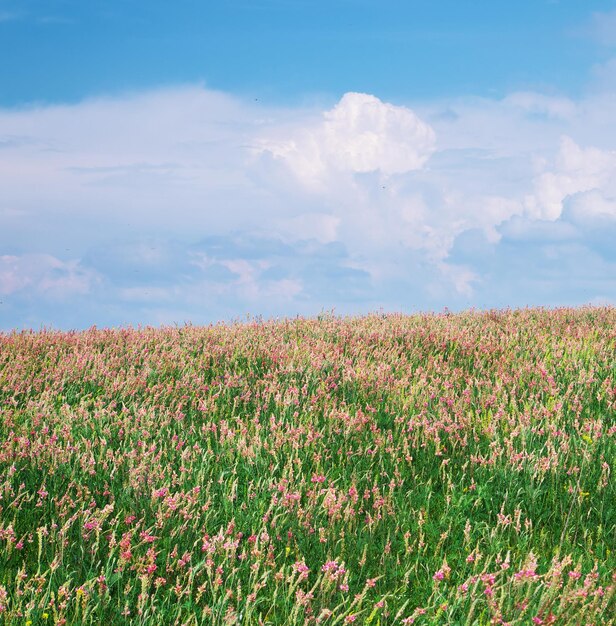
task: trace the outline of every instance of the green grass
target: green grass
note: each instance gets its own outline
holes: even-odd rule
[[[616,448],[616,311],[613,307],[410,316],[374,316],[179,328],[0,334],[0,619],[6,624],[281,624],[615,624],[616,492],[613,474]]]

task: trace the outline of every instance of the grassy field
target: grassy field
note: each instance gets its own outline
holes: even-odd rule
[[[4,624],[187,624],[402,624],[575,624],[616,624],[616,308],[584,308],[406,316],[396,315],[248,323],[225,326],[12,333],[0,334],[0,619]]]

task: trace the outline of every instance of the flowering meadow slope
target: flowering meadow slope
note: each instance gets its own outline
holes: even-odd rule
[[[0,334],[0,620],[7,624],[404,624],[616,624],[616,482],[616,308],[585,308],[407,316],[382,315],[195,327]]]

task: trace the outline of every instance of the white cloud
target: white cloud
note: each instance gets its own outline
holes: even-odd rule
[[[27,254],[23,255],[0,255],[0,295],[9,296],[16,294],[42,295],[53,298],[61,298],[87,294],[98,278],[94,272],[81,266],[77,260],[62,261],[48,254]]]
[[[279,220],[275,223],[276,229],[284,239],[292,241],[298,239],[314,239],[321,243],[330,243],[338,240],[338,228],[341,222],[340,218],[329,214],[314,212],[316,213],[304,213],[288,219]]]
[[[335,184],[336,177],[342,174],[354,174],[378,172],[386,176],[420,169],[435,149],[435,132],[409,108],[385,103],[374,96],[360,93],[346,93],[331,110],[325,112],[320,122],[298,128],[290,136],[277,139],[265,139],[260,142],[261,149],[269,152],[286,163],[300,180],[309,187],[320,189],[328,185]]]
[[[324,140],[323,151],[337,170],[361,173],[379,171],[386,175],[403,173],[421,168],[434,150],[435,134],[431,127],[416,116],[413,111],[406,107],[384,103],[374,96],[357,93],[347,93],[333,109],[325,113],[325,121],[323,126]]]
[[[616,295],[616,287],[604,276],[614,267],[609,244],[616,203],[616,95],[605,91],[574,100],[535,93],[514,93],[501,100],[468,99],[410,105],[385,103],[373,95],[350,93],[322,109],[264,107],[195,86],[76,103],[0,111],[0,317],[0,325],[13,326],[16,320],[78,322],[71,299],[80,298],[83,324],[167,321],[174,311],[201,321],[243,313],[308,314],[333,306],[342,312],[384,308],[514,304],[506,301],[507,280],[524,305],[550,290],[532,283],[530,262],[545,268],[553,299],[563,298],[577,259],[592,258],[578,282],[593,285],[588,297]],[[571,299],[586,297],[581,285]]]
[[[506,181],[508,163],[498,163],[511,155],[495,154],[489,143],[494,139],[491,126],[463,140],[467,150],[456,155],[452,149],[453,168],[440,157],[447,153],[452,137],[452,126],[464,126],[477,113],[474,107],[452,117],[440,118],[429,111],[423,112],[443,128],[439,132],[408,107],[394,106],[364,94],[346,94],[335,107],[326,111],[318,121],[299,119],[295,127],[288,124],[260,142],[261,150],[273,155],[302,186],[325,206],[336,222],[336,233],[345,243],[356,260],[366,254],[375,258],[384,254],[405,254],[405,250],[421,251],[428,261],[441,268],[455,237],[465,229],[480,226],[493,241],[499,237],[494,227],[511,216],[525,211],[517,182],[518,197],[508,197],[506,187],[501,195],[493,184],[485,185],[492,169]],[[498,114],[502,117],[516,107],[509,101],[500,104]],[[468,158],[468,141],[481,154],[480,158]],[[371,275],[380,276],[384,271],[373,264]],[[560,111],[555,103],[548,99],[542,106],[553,105]],[[513,128],[510,136],[518,138]],[[468,293],[466,285],[461,291]]]
[[[565,212],[566,218],[576,224],[583,224],[606,220],[616,220],[616,197],[606,198],[600,191],[593,190],[586,193],[576,194],[567,205]]]
[[[527,213],[532,217],[538,219],[556,219],[562,214],[563,202],[567,197],[577,193],[601,188],[613,180],[616,175],[616,151],[606,151],[592,147],[582,148],[569,137],[563,137],[553,170],[542,173],[536,180],[534,194],[526,198],[525,204]]]
[[[260,221],[248,212],[224,209],[230,190],[236,204],[241,196],[245,204],[255,206],[252,182],[246,179],[244,164],[248,157],[247,145],[260,125],[253,110],[229,96],[195,87],[189,87],[113,98],[88,100],[74,105],[58,105],[0,112],[0,136],[20,137],[21,141],[0,150],[0,181],[3,191],[0,207],[22,211],[27,220],[38,220],[62,238],[56,223],[72,224],[60,246],[89,244],[96,234],[89,231],[91,223],[104,225],[103,237],[121,231],[126,234],[169,232],[178,234],[221,231]],[[46,232],[38,237],[45,241]],[[34,242],[30,231],[29,244]]]
[[[480,276],[469,268],[464,266],[451,264],[443,262],[439,264],[439,269],[447,281],[444,286],[446,291],[448,287],[452,284],[457,293],[467,298],[471,298],[474,294],[473,284],[481,281]],[[445,295],[436,291],[436,295]],[[443,284],[439,289],[443,290]]]
[[[544,115],[549,118],[564,119],[570,119],[576,114],[577,110],[576,104],[570,98],[549,96],[534,92],[515,92],[504,98],[503,103],[510,106],[519,108],[527,113],[537,115]]]

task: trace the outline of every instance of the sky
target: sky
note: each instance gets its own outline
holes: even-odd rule
[[[133,325],[200,324],[262,316],[266,318],[397,311],[405,312],[616,303],[616,2],[603,0],[287,0],[149,1],[137,0],[0,0],[0,330]]]

